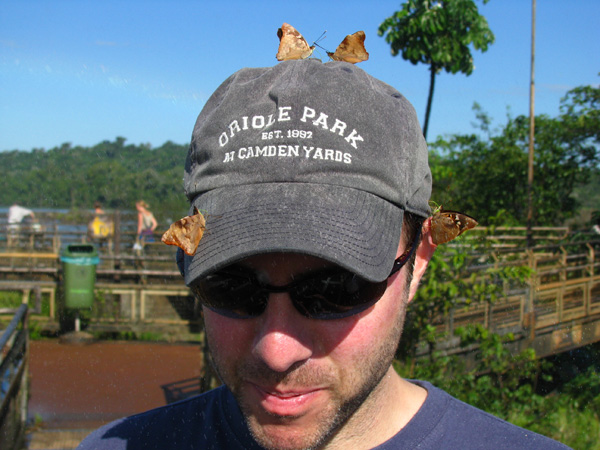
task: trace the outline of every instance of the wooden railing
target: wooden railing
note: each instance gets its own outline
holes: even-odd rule
[[[444,339],[439,342],[438,348],[449,352],[459,352],[457,337],[452,337],[457,326],[478,323],[497,333],[515,333],[519,347],[534,346],[542,355],[600,340],[600,273],[597,253],[600,246],[600,236],[593,234],[580,237],[578,242],[568,242],[573,236],[567,228],[533,228],[536,242],[543,244],[529,250],[524,248],[526,228],[497,228],[492,231],[479,227],[467,234],[467,239],[486,239],[492,243],[488,254],[484,255],[485,263],[476,263],[468,269],[469,273],[482,274],[488,267],[527,266],[533,270],[534,275],[526,284],[519,286],[505,286],[504,298],[498,301],[459,305],[447,314],[436,318],[433,324]],[[95,286],[97,300],[92,307],[91,320],[95,327],[114,328],[144,325],[152,326],[175,325],[194,326],[198,321],[198,306],[192,299],[174,263],[174,248],[156,242],[146,246],[143,252],[135,252],[130,245],[122,245],[119,253],[110,252],[106,247],[99,247],[101,263],[96,267],[97,279]],[[41,295],[50,302],[49,317],[56,320],[58,310],[54,293],[61,284],[61,265],[58,254],[50,248],[33,251],[26,249],[2,249],[0,244],[0,290],[20,291],[25,302],[33,295],[38,305]],[[40,309],[36,305],[34,313]]]
[[[15,450],[21,449],[24,440],[27,415],[28,389],[28,339],[27,320],[28,314],[27,305],[21,305],[17,310],[12,320],[0,336],[0,348],[2,352],[0,356],[0,449]]]
[[[86,242],[90,240],[86,221],[91,221],[94,217],[92,213],[80,212],[79,223],[67,223],[55,212],[37,212],[35,222],[28,221],[18,224],[8,224],[6,216],[0,214],[0,241],[7,252],[13,252],[18,251],[59,253],[61,248],[66,244]],[[118,254],[132,247],[136,239],[137,222],[136,213],[129,211],[122,211],[116,210],[106,216],[115,223],[114,234],[106,238],[96,241],[107,250],[114,251]],[[158,234],[162,230],[157,230]]]
[[[193,302],[189,302],[190,294],[175,264],[175,248],[161,244],[159,234],[153,243],[146,243],[140,252],[133,249],[134,236],[130,233],[120,233],[120,253],[115,253],[116,247],[96,244],[100,257],[100,262],[96,267],[95,300],[91,311],[84,313],[91,321],[92,327],[108,330],[124,330],[145,328],[150,329],[154,326],[176,325],[186,325],[197,321],[198,314]],[[39,318],[43,309],[50,322],[46,324],[53,330],[57,330],[61,301],[61,287],[63,283],[63,264],[60,259],[62,249],[54,247],[56,242],[86,242],[85,231],[69,229],[69,239],[59,234],[47,239],[38,241],[33,247],[28,239],[10,242],[3,240],[0,230],[0,291],[19,293],[23,303],[29,303],[33,308],[34,317]],[[192,308],[180,307],[169,307],[178,302],[184,304],[190,303]],[[0,314],[11,313],[0,308]],[[46,307],[42,308],[42,298]]]
[[[513,333],[516,337],[513,346],[516,351],[532,346],[540,357],[600,341],[600,261],[598,257],[600,239],[586,241],[540,246],[529,250],[507,247],[494,251],[495,267],[514,266],[527,266],[533,270],[533,277],[522,286],[506,288],[504,297],[500,301],[458,305],[447,314],[436,318],[434,325],[440,338],[436,348],[449,354],[469,351],[459,347],[459,339],[453,335],[456,328],[472,324],[480,324],[491,331],[501,334]],[[474,273],[487,267],[471,267]],[[423,347],[421,354],[429,350]]]

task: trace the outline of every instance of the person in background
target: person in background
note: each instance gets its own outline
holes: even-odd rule
[[[102,209],[102,205],[99,201],[95,201],[97,202],[94,202],[94,214],[97,216],[101,216],[106,214],[104,210]]]
[[[14,202],[13,205],[9,208],[7,222],[8,220],[7,235],[7,243],[8,247],[11,247],[18,243],[21,237],[22,227],[23,222],[26,218],[30,218],[32,228],[31,231],[37,231],[34,226],[40,227],[39,223],[37,223],[34,212],[30,209],[23,207]]]
[[[112,240],[114,233],[114,222],[106,213],[102,208],[102,204],[98,200],[94,204],[94,217],[88,224],[88,239],[92,242],[96,243],[100,248],[106,244],[110,253],[112,254],[112,250],[113,244]]]
[[[156,220],[152,212],[148,210],[148,205],[145,201],[141,200],[136,203],[136,208],[138,212],[138,219],[137,232],[138,240],[142,243],[154,242],[154,231],[158,225]]]
[[[35,220],[35,215],[33,211],[27,208],[20,206],[15,202],[8,210],[8,221],[9,225],[13,225],[20,224],[24,218],[30,216],[32,220]]]

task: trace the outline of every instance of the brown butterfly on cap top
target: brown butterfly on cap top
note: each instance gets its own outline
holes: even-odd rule
[[[316,46],[322,47],[318,44],[319,38],[310,47],[305,38],[291,25],[285,23],[278,30],[277,34],[280,40],[278,51],[276,58],[280,61],[305,59],[311,56]],[[335,52],[326,51],[329,57],[336,61],[343,61],[355,64],[359,62],[368,60],[369,55],[364,46],[365,36],[364,31],[359,31],[349,35],[347,35],[337,48]]]
[[[161,241],[168,245],[174,245],[182,249],[188,255],[192,256],[194,255],[206,228],[206,222],[204,216],[194,206],[194,214],[183,218],[173,223],[163,235]]]
[[[327,55],[332,59],[336,61],[345,61],[354,64],[368,60],[369,56],[364,45],[365,37],[364,31],[358,31],[350,35],[347,35],[337,48],[335,52],[327,52]]]
[[[278,51],[276,55],[277,60],[282,61],[304,59],[308,58],[312,53],[316,45],[309,46],[305,38],[292,26],[286,23],[283,23],[282,27],[278,29],[277,34],[280,40]]]
[[[475,227],[479,224],[474,218],[460,212],[443,210],[440,206],[433,214],[431,220],[431,232],[433,243],[437,245],[449,242],[457,237],[466,231]]]

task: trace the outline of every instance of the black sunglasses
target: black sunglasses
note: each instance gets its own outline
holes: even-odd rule
[[[253,271],[241,266],[231,266],[211,274],[190,287],[202,305],[226,317],[241,319],[258,317],[265,311],[271,293],[288,293],[295,308],[305,317],[320,320],[332,320],[351,316],[365,310],[375,304],[383,295],[387,287],[387,279],[400,270],[410,258],[418,245],[420,229],[410,247],[394,261],[393,269],[386,279],[380,282],[370,282],[346,270],[339,268],[327,269],[310,273],[306,276],[284,286],[274,286],[261,282]]]

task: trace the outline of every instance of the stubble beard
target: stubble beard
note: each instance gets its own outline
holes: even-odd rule
[[[389,369],[398,346],[403,327],[407,301],[403,297],[401,307],[394,327],[388,336],[375,351],[362,352],[353,363],[354,373],[350,374],[327,372],[311,367],[306,363],[291,368],[285,373],[274,372],[257,361],[243,361],[237,364],[232,373],[224,369],[208,343],[214,368],[220,378],[232,392],[243,414],[250,432],[258,444],[269,450],[308,450],[320,448],[332,439],[359,410],[361,417],[368,418],[377,414],[378,403],[373,399],[378,387]],[[339,388],[329,391],[331,397],[326,408],[320,411],[314,422],[315,426],[299,435],[288,436],[270,435],[254,414],[250,405],[246,404],[243,395],[244,380],[260,380],[269,385],[280,384],[294,386],[330,385]],[[293,422],[294,418],[273,416],[273,420],[280,423]],[[368,432],[369,421],[357,421],[364,426],[363,432]],[[354,428],[353,435],[361,435],[361,430]],[[340,393],[340,379],[345,381]],[[347,389],[356,387],[352,393],[346,393]]]

